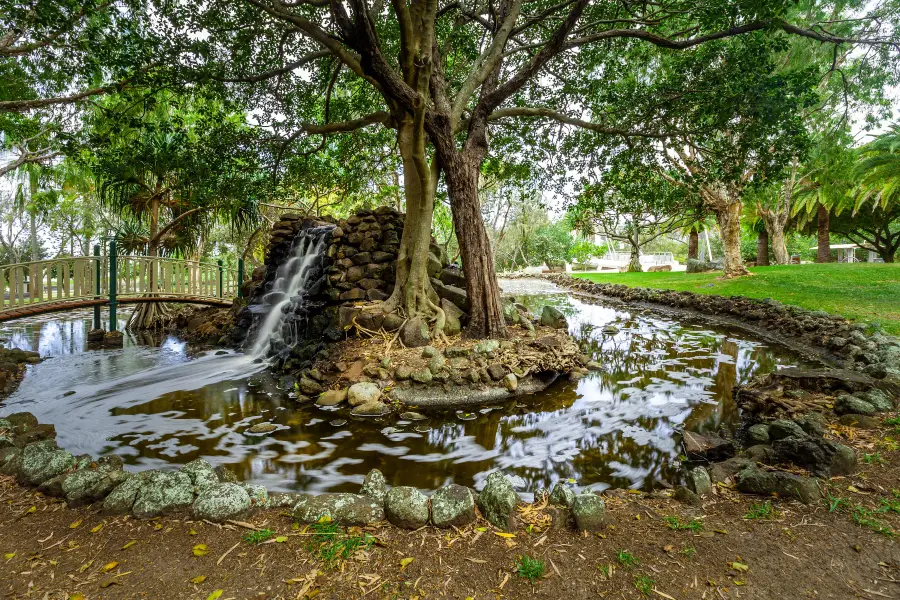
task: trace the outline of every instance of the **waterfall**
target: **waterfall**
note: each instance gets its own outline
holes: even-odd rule
[[[324,276],[322,268],[325,248],[331,233],[332,227],[318,227],[301,231],[294,240],[293,255],[278,267],[270,290],[263,295],[261,304],[255,312],[264,316],[256,328],[253,344],[248,353],[254,358],[264,358],[273,346],[277,348],[295,343],[299,334],[296,322],[292,319],[298,306],[303,304],[311,283]]]

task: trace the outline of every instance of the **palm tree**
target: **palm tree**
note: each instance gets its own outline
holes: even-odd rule
[[[858,211],[864,204],[870,203],[885,210],[891,205],[900,203],[900,122],[892,126],[889,131],[879,136],[873,141],[859,149],[859,159],[853,171],[854,176],[858,183],[855,192],[854,212]]]

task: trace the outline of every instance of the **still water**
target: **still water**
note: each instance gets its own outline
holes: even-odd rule
[[[576,382],[558,382],[543,393],[477,409],[428,413],[427,421],[407,422],[394,415],[378,420],[352,418],[346,410],[295,405],[264,368],[238,353],[193,352],[180,340],[127,337],[123,350],[89,350],[85,335],[92,326],[90,311],[32,317],[0,326],[5,345],[41,352],[45,362],[31,366],[18,391],[0,404],[0,415],[25,410],[56,426],[60,445],[76,454],[119,454],[130,469],[171,468],[201,457],[216,465],[227,465],[243,480],[264,484],[272,491],[356,491],[370,468],[382,469],[390,484],[434,489],[451,482],[480,488],[490,471],[504,469],[525,495],[561,479],[574,479],[581,487],[601,490],[610,487],[651,488],[678,480],[679,430],[703,431],[734,427],[738,418],[731,388],[757,374],[803,364],[785,351],[748,339],[745,335],[615,306],[593,303],[538,280],[503,281],[503,289],[538,313],[545,303],[559,307],[567,316],[571,332],[603,370]],[[246,428],[266,420],[281,426],[272,436],[245,435]]]

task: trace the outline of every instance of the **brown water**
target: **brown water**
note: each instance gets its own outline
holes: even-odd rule
[[[75,453],[119,454],[132,469],[171,468],[199,457],[231,467],[241,478],[280,491],[356,491],[370,468],[381,468],[390,484],[435,489],[450,482],[479,487],[490,472],[500,468],[513,476],[519,490],[528,493],[561,479],[571,479],[586,488],[628,487],[645,489],[677,480],[680,429],[708,430],[735,426],[738,416],[730,393],[733,386],[757,374],[801,363],[784,351],[747,339],[745,335],[610,306],[592,304],[537,280],[504,281],[504,289],[535,310],[550,302],[568,314],[571,332],[605,369],[577,382],[559,382],[541,394],[479,409],[428,414],[428,421],[410,422],[391,416],[377,420],[352,418],[346,410],[294,405],[276,379],[241,354],[191,353],[179,339],[139,340],[128,337],[122,351],[87,350],[84,336],[91,327],[90,312],[74,312],[11,322],[0,328],[7,345],[41,352],[45,362],[31,366],[18,391],[0,405],[0,415],[25,410],[56,426],[60,445]],[[271,421],[282,428],[270,436],[249,436],[242,432],[260,421]],[[618,334],[602,333],[605,325],[616,325]]]

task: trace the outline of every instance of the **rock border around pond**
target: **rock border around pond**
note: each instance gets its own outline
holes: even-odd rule
[[[61,498],[71,507],[97,504],[105,514],[126,514],[145,519],[180,511],[189,511],[194,518],[222,522],[239,518],[256,509],[287,508],[297,522],[314,523],[325,517],[343,525],[367,525],[386,521],[400,528],[413,529],[431,525],[442,528],[463,527],[483,518],[502,531],[513,531],[517,526],[517,512],[523,503],[506,476],[498,472],[492,473],[480,493],[461,485],[450,484],[437,490],[429,497],[414,487],[402,486],[389,488],[381,471],[373,470],[367,475],[359,493],[291,494],[270,494],[264,486],[242,483],[225,467],[215,468],[204,459],[197,459],[174,471],[148,470],[135,473],[125,471],[122,460],[114,455],[95,459],[87,455],[76,456],[57,446],[55,427],[40,423],[29,413],[16,413],[0,419],[0,474],[11,476],[21,485],[30,486],[49,496]],[[593,530],[605,521],[605,506],[601,497],[589,492],[576,495],[563,484],[558,484],[547,500],[561,504],[561,510],[571,510],[574,523],[582,529]],[[538,501],[544,500],[545,492],[539,492]],[[568,522],[568,512],[561,517]]]

